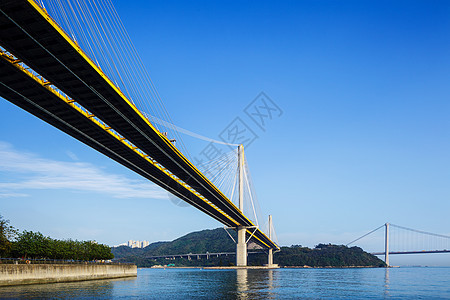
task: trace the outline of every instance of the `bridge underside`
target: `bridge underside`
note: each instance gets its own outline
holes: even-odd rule
[[[6,99],[150,180],[224,224],[231,227],[255,225],[172,145],[168,139],[157,130],[152,125],[107,77],[33,0],[3,0],[0,4],[0,45],[15,57],[3,53],[0,58],[0,95]],[[252,240],[264,248],[280,249],[259,228],[252,236]],[[19,62],[23,62],[33,70],[44,77],[46,81],[19,67]],[[64,96],[58,95],[58,89],[64,92]]]

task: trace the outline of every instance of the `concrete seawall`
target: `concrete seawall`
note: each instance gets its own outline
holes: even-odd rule
[[[28,264],[0,264],[0,286],[31,284],[44,283],[67,282],[88,280],[120,278],[127,277],[137,277],[137,269],[136,265],[122,264]]]

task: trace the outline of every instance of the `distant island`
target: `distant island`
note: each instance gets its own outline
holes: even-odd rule
[[[194,254],[228,252],[235,252],[235,245],[223,228],[217,229],[200,231],[191,233],[170,242],[160,242],[152,243],[148,246],[144,248],[132,248],[125,246],[113,247],[112,252],[115,257],[114,261],[119,262],[135,263],[139,267],[151,267],[157,265],[173,265],[177,267],[233,266],[235,262],[235,255],[204,258],[198,259],[192,256],[190,260],[186,258],[166,259],[164,258],[154,259],[150,257],[158,256],[182,254]],[[299,245],[293,245],[289,247],[281,247],[281,252],[274,254],[274,263],[278,264],[283,267],[386,267],[385,263],[375,256],[368,253],[357,247],[347,247],[342,245],[320,244],[313,248],[303,247]],[[248,266],[260,266],[267,263],[267,255],[264,253],[248,254]],[[256,249],[255,245],[249,245],[249,251],[256,252],[261,250]]]

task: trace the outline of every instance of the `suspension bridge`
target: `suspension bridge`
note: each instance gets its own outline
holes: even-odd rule
[[[85,1],[81,0],[54,1],[20,0],[1,0],[0,5],[0,96],[158,185],[226,226],[237,231],[236,266],[247,266],[247,244],[252,242],[268,252],[268,266],[273,265],[273,252],[281,250],[275,241],[271,217],[265,234],[258,221],[256,199],[242,145],[231,144],[235,149],[232,153],[196,167],[188,158],[189,154],[160,97],[110,0]],[[245,203],[249,203],[250,209],[245,210]]]
[[[423,231],[388,223],[386,223],[350,242],[345,246],[355,245],[355,243],[384,229],[384,251],[372,252],[373,255],[384,255],[385,259],[385,263],[389,266],[389,255],[414,254],[450,253],[450,236]]]

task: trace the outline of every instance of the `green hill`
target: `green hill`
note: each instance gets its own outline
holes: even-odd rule
[[[385,267],[385,263],[375,256],[362,250],[360,247],[352,247],[350,248],[343,245],[321,244],[312,249],[295,245],[290,247],[282,247],[280,252],[278,253],[274,257],[275,262],[285,266],[301,266],[324,267],[330,266],[335,267],[364,266]]]
[[[174,254],[179,254],[215,252],[235,252],[235,245],[223,228],[217,228],[219,229],[206,230],[190,233],[171,242],[155,242],[144,248],[131,248],[126,246],[114,247],[112,250],[116,260],[121,260],[124,258],[135,257],[139,257],[143,258],[153,256],[167,255]],[[229,232],[234,236],[234,232]]]
[[[219,228],[212,230],[206,230],[190,233],[171,242],[162,244],[158,247],[147,250],[148,247],[145,248],[147,254],[156,255],[178,254],[216,252],[231,252],[235,251],[235,245],[234,243],[223,228]]]
[[[112,248],[112,251],[115,256],[115,261],[136,263],[140,267],[149,267],[155,265],[165,265],[173,262],[176,266],[218,266],[233,265],[235,261],[235,255],[190,260],[182,258],[174,260],[160,259],[154,260],[149,257],[156,256],[195,253],[235,252],[235,244],[222,227],[217,229],[200,231],[191,233],[170,242],[159,242],[153,243],[143,249],[137,248],[131,248],[124,246]],[[274,262],[282,266],[298,266],[325,267],[370,266],[375,266],[380,267],[385,266],[383,261],[357,247],[353,247],[349,248],[342,245],[320,244],[313,249],[296,245],[289,247],[282,247],[279,253],[274,254]],[[248,265],[264,265],[267,261],[267,256],[264,252],[260,254],[249,254],[248,259]],[[232,230],[231,232],[234,238],[236,235]]]

